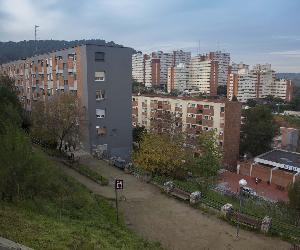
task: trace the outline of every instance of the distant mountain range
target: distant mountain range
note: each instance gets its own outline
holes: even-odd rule
[[[8,42],[0,42],[0,64],[15,60],[33,56],[33,55],[38,54],[47,53],[52,51],[70,47],[83,44],[102,44],[100,45],[106,44],[110,46],[123,47],[122,45],[115,44],[113,41],[109,42],[105,42],[105,40],[97,39],[92,39],[88,40],[75,40],[71,41],[59,40],[38,40],[36,45],[34,40],[15,42],[10,41]]]
[[[300,73],[278,73],[276,74],[277,78],[282,78],[292,80],[292,81],[295,85],[300,87]]]

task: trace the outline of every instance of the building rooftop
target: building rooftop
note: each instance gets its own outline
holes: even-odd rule
[[[139,95],[135,93],[133,93],[132,96],[135,97],[143,97],[158,98],[175,99],[183,100],[198,101],[210,102],[217,103],[225,103],[230,102],[227,98],[215,99],[210,99],[198,97],[182,96],[174,96],[168,95],[150,94],[143,94]],[[238,103],[240,102],[235,102]]]
[[[300,153],[288,151],[277,149],[270,151],[255,157],[254,161],[260,163],[271,166],[276,167],[290,171],[300,172]]]

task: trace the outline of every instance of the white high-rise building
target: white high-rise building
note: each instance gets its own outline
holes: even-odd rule
[[[280,98],[286,101],[291,101],[293,94],[293,85],[290,80],[280,79],[276,79],[275,75],[275,71],[272,69],[270,64],[261,65],[259,64],[254,66],[252,70],[249,70],[249,66],[241,63],[239,64],[234,64],[230,67],[229,76],[227,84],[227,97],[231,100],[235,95],[240,102],[246,102],[250,99],[260,98],[264,98],[268,96],[272,96]]]
[[[271,95],[278,97],[289,102],[292,100],[293,94],[293,85],[291,80],[281,79],[277,79],[274,81],[274,85],[272,89]]]
[[[218,67],[218,63],[206,58],[204,57],[206,56],[197,55],[199,56],[192,57],[190,62],[189,69],[189,75],[188,88],[198,89],[201,92],[205,94],[212,95],[216,95],[217,93],[217,88],[218,76],[217,71]]]
[[[140,52],[132,56],[132,74],[133,80],[144,84],[149,87],[154,86],[166,87],[168,79],[168,68],[177,65],[181,63],[188,63],[191,57],[191,52],[185,52],[181,50],[177,50],[170,53],[165,53],[162,51],[153,52],[148,55]]]
[[[157,51],[159,52],[153,52],[151,55],[153,59],[159,59],[159,65],[160,69],[159,74],[159,85],[162,86],[166,87],[167,85],[168,72],[168,68],[172,66],[173,64],[173,57],[172,53],[165,53],[161,51]]]
[[[251,71],[251,73],[256,80],[256,97],[259,98],[264,98],[271,94],[275,79],[276,79],[275,72],[271,67],[271,64],[264,64],[266,65],[256,64]]]
[[[217,52],[210,52],[208,56],[209,58],[215,62],[218,62],[218,85],[222,85],[226,86],[228,77],[228,73],[230,62],[230,53],[226,53],[219,51],[215,51]]]
[[[249,69],[249,65],[244,64],[240,63],[241,64],[234,64],[232,65],[230,71],[229,69],[229,74],[227,86],[227,96],[229,100],[232,100],[233,96],[237,97],[238,101],[242,102],[246,102],[249,99],[253,99],[256,97],[255,88],[255,78],[250,74]]]
[[[144,56],[141,51],[137,53],[132,55],[132,76],[133,80],[139,83],[144,84],[145,84],[145,67]]]
[[[179,92],[183,92],[187,87],[187,86],[189,79],[189,69],[187,65],[183,63],[179,63],[177,66],[171,67],[168,68],[168,73],[167,92],[169,93],[173,91],[171,90],[178,90]]]
[[[173,66],[176,66],[180,64],[188,64],[191,59],[191,52],[187,52],[180,50],[175,50],[177,51],[173,51]]]

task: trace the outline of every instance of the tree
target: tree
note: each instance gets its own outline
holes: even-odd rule
[[[145,170],[150,172],[154,174],[175,175],[177,171],[178,171],[184,167],[187,159],[187,153],[182,146],[184,142],[178,138],[172,140],[167,134],[162,134],[148,133],[144,135],[140,145],[140,149],[133,154],[134,163]]]
[[[21,126],[22,120],[22,107],[20,102],[18,98],[16,90],[14,86],[14,81],[10,78],[8,76],[0,75],[0,134],[4,129],[7,124],[14,124],[18,127]]]
[[[200,152],[200,156],[197,158],[195,158],[194,166],[192,171],[199,176],[207,178],[208,177],[212,177],[217,176],[217,173],[220,167],[222,156],[222,154],[220,148],[217,143],[217,136],[215,132],[214,131],[210,131],[208,132],[204,132],[199,136],[198,143],[198,147]]]
[[[133,129],[132,133],[133,137],[133,141],[136,142],[140,142],[142,139],[144,134],[147,132],[144,126],[140,127],[141,126],[138,126],[134,128]]]
[[[265,152],[271,149],[271,144],[277,128],[274,123],[272,114],[270,109],[261,105],[244,111],[245,121],[241,129],[241,154],[249,153],[253,156],[255,156]]]
[[[58,142],[60,152],[62,150],[63,142],[66,141],[74,143],[78,139],[79,135],[79,121],[80,121],[82,112],[81,111],[79,102],[76,96],[66,93],[64,93],[53,97],[45,102],[41,101],[36,103],[33,107],[32,116],[32,133],[39,138],[43,138],[52,143]]]
[[[294,184],[291,184],[288,190],[289,204],[290,207],[296,211],[297,215],[297,225],[299,224],[300,220],[300,180],[296,180]]]
[[[248,99],[246,103],[247,106],[251,107],[255,107],[257,105],[257,101],[254,99]]]
[[[227,86],[225,85],[221,85],[217,87],[217,95],[220,96],[227,96]]]

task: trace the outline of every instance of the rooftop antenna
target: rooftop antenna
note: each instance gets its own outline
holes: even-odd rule
[[[200,40],[198,42],[198,53],[200,56],[201,51],[201,47]]]
[[[37,34],[38,28],[41,26],[36,25],[34,26],[35,32],[35,53],[37,53]]]

